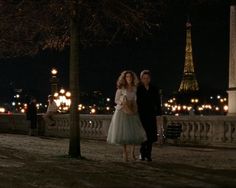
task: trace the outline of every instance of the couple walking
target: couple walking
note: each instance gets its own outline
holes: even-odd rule
[[[123,145],[123,157],[124,161],[128,161],[128,145],[130,145],[130,151],[132,160],[136,160],[135,153],[135,145],[140,144],[140,159],[143,160],[152,161],[151,155],[153,142],[157,141],[157,135],[156,116],[161,114],[160,99],[159,93],[158,89],[150,84],[151,78],[151,74],[149,70],[145,70],[141,72],[140,77],[141,82],[140,83],[136,75],[133,71],[123,71],[119,77],[117,81],[117,89],[115,97],[116,109],[113,115],[110,126],[108,131],[107,142],[111,144],[116,144]]]

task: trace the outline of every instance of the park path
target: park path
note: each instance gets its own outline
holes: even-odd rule
[[[236,187],[236,149],[184,147],[165,145],[159,146],[155,145],[153,149],[153,162],[134,161],[126,162],[122,162],[122,147],[108,144],[104,141],[81,139],[81,153],[86,158],[82,160],[72,159],[67,157],[69,139],[46,137],[34,137],[25,135],[7,134],[0,134],[0,188],[22,188],[32,187],[53,188],[90,188],[134,188],[179,187]],[[139,151],[136,151],[137,156]]]

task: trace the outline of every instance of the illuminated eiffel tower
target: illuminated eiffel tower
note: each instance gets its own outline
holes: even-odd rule
[[[183,93],[197,91],[199,90],[198,82],[197,82],[194,70],[193,58],[192,54],[192,50],[191,33],[191,23],[188,21],[186,24],[186,41],[185,56],[185,60],[183,76],[178,92]]]

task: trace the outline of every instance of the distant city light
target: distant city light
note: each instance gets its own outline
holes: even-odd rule
[[[84,105],[80,104],[78,106],[78,110],[81,111],[82,110],[82,106]]]
[[[3,109],[1,106],[0,111],[0,113],[4,113],[6,111],[4,107]]]
[[[96,113],[96,109],[92,108],[91,111],[92,114],[95,114]]]
[[[39,109],[40,108],[40,104],[36,104],[36,108]]]
[[[191,103],[198,103],[199,101],[199,99],[191,99]]]
[[[198,110],[201,111],[204,109],[201,107],[199,107]]]
[[[226,103],[228,99],[225,94],[223,95],[216,94],[215,96],[211,95],[207,96],[195,96],[191,97],[191,96],[186,97],[181,96],[176,98],[170,97],[169,99],[165,99],[166,101],[167,102],[163,101],[163,114],[174,115],[176,114],[181,115],[190,115],[191,111],[194,111],[195,116],[196,115],[214,115],[212,114],[221,115],[225,115],[228,110]]]
[[[226,105],[223,107],[224,111],[228,111],[228,106]]]
[[[171,103],[173,103],[173,100],[171,99],[168,101]]]

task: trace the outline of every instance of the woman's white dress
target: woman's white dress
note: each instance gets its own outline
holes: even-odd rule
[[[136,111],[132,113],[127,112],[127,110],[125,110],[125,105],[123,105],[127,102],[125,101],[132,102],[136,105],[136,90],[134,87],[133,91],[129,91],[125,89],[118,89],[116,92],[115,101],[117,105],[116,104],[116,109],[112,117],[111,123],[108,131],[107,142],[111,144],[140,144],[146,140],[146,134],[138,115]]]

